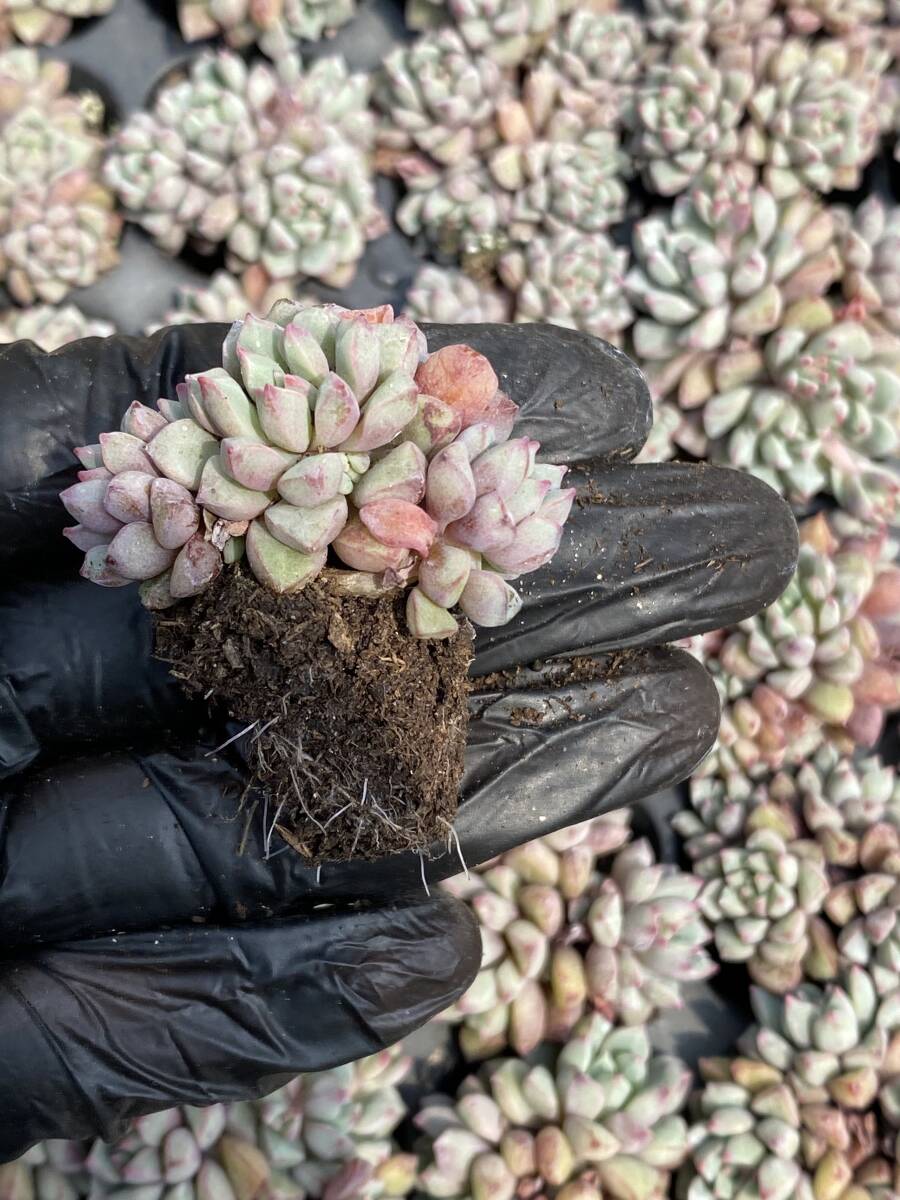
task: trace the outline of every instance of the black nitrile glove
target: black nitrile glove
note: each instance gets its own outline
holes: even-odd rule
[[[398,1038],[463,992],[479,963],[478,937],[465,911],[424,887],[460,869],[459,853],[472,865],[526,840],[634,801],[685,777],[710,747],[719,721],[715,688],[692,657],[658,644],[737,621],[775,599],[791,576],[797,549],[796,526],[781,499],[750,476],[705,466],[629,466],[650,428],[650,401],[639,372],[618,352],[588,336],[545,326],[426,326],[430,350],[462,340],[485,353],[522,412],[517,432],[539,438],[546,461],[570,464],[581,494],[553,563],[521,580],[524,608],[508,627],[478,633],[474,674],[487,675],[542,661],[535,670],[487,680],[474,696],[457,844],[438,846],[427,861],[411,855],[309,868],[274,835],[267,856],[262,804],[248,824],[238,802],[246,784],[239,744],[211,755],[224,738],[151,656],[151,624],[133,588],[102,590],[77,578],[78,555],[58,534],[67,519],[57,495],[74,477],[73,446],[95,441],[135,398],[151,405],[184,376],[218,362],[224,326],[172,328],[149,339],[90,339],[48,356],[26,343],[0,349],[0,772],[7,775],[0,803],[0,940],[6,947],[0,990],[0,1157],[12,1157],[40,1137],[113,1134],[123,1119],[166,1106],[265,1093],[290,1074],[350,1060]],[[566,684],[560,655],[593,655],[596,678]],[[538,723],[516,720],[523,707],[541,713]]]

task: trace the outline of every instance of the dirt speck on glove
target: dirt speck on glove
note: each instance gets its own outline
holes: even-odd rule
[[[413,638],[406,629],[404,593],[373,599],[337,595],[318,579],[296,595],[278,596],[259,585],[245,569],[228,570],[200,595],[156,617],[156,652],[188,690],[223,704],[229,715],[244,726],[256,722],[242,746],[265,795],[267,824],[312,863],[356,858],[371,860],[402,850],[423,850],[436,841],[446,841],[457,807],[467,728],[467,674],[473,647],[467,628],[445,642]]]

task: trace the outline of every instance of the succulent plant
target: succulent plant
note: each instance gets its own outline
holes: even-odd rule
[[[497,1060],[463,1083],[455,1101],[441,1095],[427,1100],[415,1120],[425,1134],[425,1165],[418,1184],[426,1195],[445,1198],[530,1196],[561,1200],[647,1200],[665,1195],[670,1171],[680,1165],[688,1150],[686,1125],[680,1114],[690,1087],[691,1073],[680,1059],[653,1053],[645,1028],[617,1028],[598,1013],[581,1020],[567,1044],[544,1065],[515,1059]]]
[[[127,409],[120,431],[102,434],[99,443],[76,451],[85,469],[61,499],[79,523],[66,534],[86,554],[82,575],[106,587],[141,581],[145,605],[158,609],[203,591],[222,570],[244,554],[256,579],[279,594],[298,591],[324,570],[330,546],[347,571],[330,573],[333,586],[377,595],[416,581],[407,596],[407,622],[414,636],[446,638],[458,631],[453,606],[480,625],[502,625],[516,614],[522,602],[507,580],[536,569],[555,555],[575,493],[559,487],[566,469],[535,462],[538,443],[526,438],[509,439],[517,408],[501,391],[488,360],[467,346],[448,346],[428,356],[422,332],[407,318],[394,319],[390,306],[356,312],[335,305],[306,306],[283,300],[264,321],[250,316],[234,325],[224,345],[224,365],[190,376],[178,388],[178,401],[162,400],[157,411],[136,402]]]
[[[121,222],[114,212],[112,196],[97,178],[103,141],[97,130],[103,119],[103,105],[95,93],[68,94],[69,67],[56,59],[41,63],[33,49],[17,48],[0,53],[0,271],[14,299],[27,306],[38,300],[57,305],[72,288],[89,285],[118,261],[116,248]]]
[[[267,288],[260,303],[255,295],[251,297],[244,288],[246,283],[223,269],[213,273],[207,286],[181,285],[175,289],[173,307],[166,312],[161,320],[154,322],[144,331],[149,334],[165,326],[209,322],[230,324],[251,312],[256,316],[261,316],[268,312],[285,290],[283,284]],[[294,296],[295,303],[318,304],[314,297]]]
[[[787,992],[798,986],[805,973],[810,979],[825,980],[832,978],[837,970],[837,954],[830,929],[820,915],[829,889],[823,851],[812,841],[786,842],[776,831],[764,828],[755,831],[741,844],[728,847],[696,861],[695,872],[706,881],[699,897],[700,910],[713,928],[717,952],[724,962],[745,962],[753,980],[773,992]]]
[[[473,55],[455,30],[447,28],[426,34],[407,47],[400,47],[388,55],[376,83],[374,97],[386,118],[379,135],[380,143],[396,152],[414,147],[443,165],[462,162],[496,139],[494,120],[497,107],[508,85],[499,66],[490,57]]]
[[[900,220],[900,207],[889,208],[878,195],[872,194],[854,210],[839,208],[833,209],[838,233],[838,246],[843,264],[841,282],[845,298],[849,301],[860,301],[867,314],[871,314],[895,332],[900,332]]]
[[[474,52],[484,54],[505,66],[517,65],[536,49],[564,15],[575,7],[575,0],[446,0],[449,15],[467,43]]]
[[[423,232],[441,256],[459,258],[468,272],[479,277],[492,271],[499,255],[509,246],[511,194],[496,183],[482,164],[465,164],[443,171],[421,156],[410,156],[397,167],[408,192],[397,207],[395,218],[400,229],[411,238]]]
[[[629,836],[629,810],[616,811],[536,840],[493,859],[469,874],[444,881],[444,889],[466,902],[477,916],[482,934],[482,969],[468,990],[440,1019],[461,1024],[460,1045],[467,1058],[476,1059],[492,1056],[510,1045],[519,1054],[529,1053],[542,1039],[566,1037],[584,1010],[588,990],[582,956],[571,943],[586,936],[584,928],[575,933],[590,889],[597,885],[597,862],[622,846]]]
[[[350,21],[355,14],[355,0],[179,0],[178,15],[180,29],[186,41],[223,36],[229,45],[238,48],[255,43],[268,55],[276,59],[295,48],[299,39],[315,41]]]
[[[773,826],[795,837],[803,833],[815,839],[823,849],[826,863],[854,869],[872,859],[872,832],[885,824],[900,829],[900,782],[893,767],[883,763],[877,755],[851,756],[829,741],[802,762],[751,778],[739,771],[707,774],[701,771],[690,782],[690,808],[673,817],[673,825],[685,841],[686,854],[693,860],[737,842],[758,827]]]
[[[863,975],[850,977],[846,992],[836,988],[812,998],[799,993],[780,1002],[770,997],[761,1007],[767,1019],[778,1020],[778,1005],[783,1002],[787,1038],[772,1029],[763,1029],[750,1053],[736,1058],[701,1058],[700,1067],[705,1085],[693,1105],[697,1121],[690,1133],[692,1152],[680,1180],[679,1194],[687,1200],[717,1200],[735,1196],[764,1195],[771,1200],[824,1200],[841,1197],[854,1200],[873,1200],[893,1194],[895,1181],[894,1131],[885,1129],[882,1113],[855,1104],[865,1091],[853,1084],[869,1080],[870,1062],[885,1038],[878,1024],[880,1011],[871,994],[871,984]],[[845,1039],[852,1026],[871,1029],[873,1015],[876,1026],[863,1045],[843,1052],[859,1064],[831,1085],[842,1099],[835,1103],[824,1080],[838,1054],[811,1048],[794,1058],[792,1041],[816,1041],[823,1036]],[[803,1076],[818,1069],[824,1081],[807,1087]],[[888,1053],[892,1071],[896,1053],[892,1039]],[[767,1052],[764,1058],[758,1051],[760,1038]],[[794,1063],[801,1063],[800,1074],[790,1069]]]
[[[541,321],[587,332],[615,343],[619,343],[621,333],[631,322],[633,314],[622,287],[627,268],[628,249],[614,246],[605,234],[581,234],[573,229],[547,237],[535,236],[521,247],[507,252],[499,259],[498,270],[502,281],[515,294],[515,320],[521,322]]]
[[[794,37],[771,36],[760,40],[754,46],[731,49],[726,56],[732,71],[751,66],[756,81],[747,105],[750,121],[743,138],[742,153],[750,161],[761,165],[766,186],[779,199],[808,189],[823,193],[838,189],[855,189],[859,184],[862,170],[876,150],[879,121],[877,99],[879,78],[886,65],[886,57],[870,39],[829,39],[817,41]]]
[[[274,67],[259,62],[248,68],[237,55],[224,52],[202,55],[192,63],[188,76],[160,90],[153,111],[136,114],[115,137],[106,165],[106,177],[128,211],[168,251],[177,254],[189,236],[205,251],[225,241],[229,266],[236,271],[257,268],[271,281],[309,274],[339,287],[349,281],[366,241],[384,230],[384,218],[375,202],[369,151],[374,126],[367,110],[367,85],[359,76],[349,76],[343,60],[333,57],[321,59],[304,72],[294,56],[282,56]]]
[[[113,323],[88,317],[73,305],[58,307],[39,305],[29,309],[9,309],[0,314],[0,344],[24,340],[33,341],[41,349],[49,352],[77,340],[88,337],[108,337],[116,331]]]
[[[579,113],[595,127],[614,129],[620,124],[624,108],[631,96],[640,71],[645,39],[643,23],[632,13],[593,11],[588,7],[577,7],[546,43],[537,62],[538,70],[556,72],[558,105],[565,110]]]
[[[28,45],[56,45],[71,33],[73,20],[104,15],[114,7],[116,0],[3,0],[0,4],[0,46],[8,45],[11,40],[16,39]]]
[[[488,284],[477,282],[460,270],[443,268],[427,262],[418,271],[409,289],[404,312],[415,321],[428,321],[446,323],[470,323],[503,322],[508,319],[511,305],[507,296]]]
[[[725,673],[740,680],[745,690],[761,680],[788,700],[797,701],[824,724],[844,727],[858,744],[874,745],[883,729],[884,713],[900,704],[900,676],[894,663],[897,601],[900,591],[900,569],[893,564],[895,545],[887,539],[883,529],[866,536],[837,537],[823,513],[803,524],[801,549],[794,577],[780,597],[760,614],[747,619],[725,637],[717,658]]]
[[[715,47],[747,44],[767,28],[776,0],[646,0],[647,26],[653,37],[663,42],[688,42],[701,45],[708,43]]]
[[[896,507],[900,480],[889,461],[900,441],[900,340],[855,318],[854,311],[836,312],[825,298],[798,301],[785,311],[777,331],[770,335],[762,349],[739,347],[718,357],[715,367],[716,394],[706,403],[702,415],[704,430],[711,440],[710,457],[752,472],[800,505],[819,492],[830,492],[848,512],[865,521],[889,520]]]
[[[727,161],[736,158],[739,142],[738,131],[753,84],[752,72],[740,63],[734,66],[720,65],[699,45],[679,44],[666,55],[648,66],[638,84],[629,117],[632,134],[632,150],[648,189],[666,197],[684,190],[697,179],[710,162]]]
[[[653,422],[649,435],[635,461],[640,462],[665,462],[673,458],[677,452],[676,439],[683,427],[683,415],[675,405],[667,401],[655,399],[653,406]]]
[[[0,1165],[0,1191],[11,1200],[41,1200],[45,1197],[56,1197],[60,1200],[76,1200],[77,1195],[85,1193],[85,1156],[91,1144],[64,1140],[53,1140],[35,1144],[20,1159]]]
[[[778,328],[786,308],[795,300],[824,294],[841,272],[841,261],[836,246],[833,216],[808,193],[779,203],[765,187],[755,185],[753,170],[742,164],[717,164],[705,170],[690,190],[677,197],[671,213],[646,217],[635,226],[633,241],[635,264],[625,279],[627,293],[640,314],[631,333],[635,354],[648,370],[651,386],[657,396],[676,395],[681,406],[688,411],[706,403],[716,386],[715,367],[723,348],[737,342],[739,348]]]
[[[397,1086],[408,1076],[412,1062],[401,1044],[357,1062],[318,1073],[300,1075],[285,1086],[256,1102],[229,1105],[228,1129],[258,1151],[273,1177],[270,1193],[299,1200],[378,1200],[382,1197],[407,1195],[414,1183],[416,1158],[399,1151],[392,1136],[407,1110]]]
[[[803,36],[823,31],[841,37],[856,33],[868,26],[878,25],[885,20],[886,12],[885,0],[786,0],[785,6],[787,19],[792,29]]]

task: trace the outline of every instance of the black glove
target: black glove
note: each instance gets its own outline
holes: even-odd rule
[[[292,1073],[358,1057],[398,1038],[462,992],[478,965],[478,938],[464,910],[425,892],[436,881],[528,839],[637,800],[685,777],[709,748],[718,724],[717,694],[705,672],[686,654],[655,644],[737,621],[775,599],[790,578],[796,555],[796,527],[783,501],[748,475],[703,466],[629,466],[650,428],[650,401],[639,373],[621,353],[584,335],[545,326],[426,326],[430,349],[464,340],[489,356],[505,389],[522,408],[521,433],[540,438],[545,460],[571,464],[581,495],[554,563],[522,580],[523,610],[510,626],[478,633],[474,675],[491,675],[472,698],[469,746],[456,839],[424,859],[410,855],[310,869],[275,836],[268,845],[261,807],[248,825],[238,802],[246,781],[239,745],[209,754],[224,738],[151,656],[151,625],[132,588],[103,591],[76,578],[77,555],[57,534],[66,520],[57,493],[75,478],[71,447],[95,441],[136,398],[151,405],[185,375],[218,361],[224,326],[193,326],[167,330],[149,339],[89,339],[49,356],[24,343],[0,350],[0,564],[0,766],[8,775],[0,808],[0,937],[8,949],[0,987],[0,1155],[13,1156],[39,1137],[113,1133],[122,1119],[178,1102],[200,1103],[266,1092]],[[558,656],[580,656],[574,674]]]

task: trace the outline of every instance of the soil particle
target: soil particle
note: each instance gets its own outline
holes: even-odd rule
[[[231,717],[252,729],[241,744],[251,769],[263,788],[267,838],[276,829],[288,844],[313,863],[353,858],[372,859],[403,850],[422,850],[446,837],[457,807],[467,728],[467,672],[472,654],[471,632],[465,626],[455,638],[438,642],[415,639],[407,633],[402,593],[376,599],[338,596],[319,580],[293,596],[276,596],[239,568],[222,574],[204,593],[156,617],[156,651],[186,688],[222,703]]]

